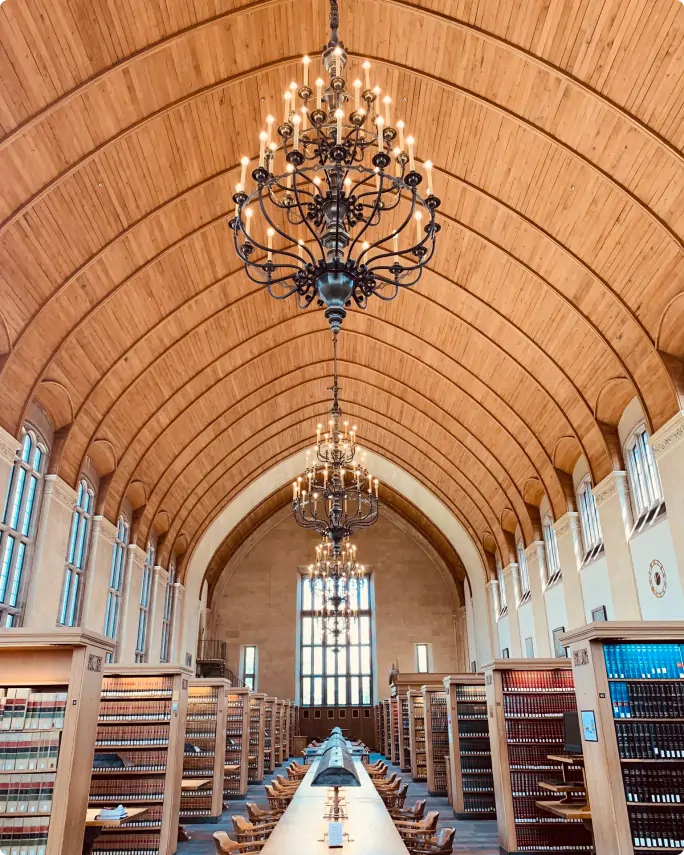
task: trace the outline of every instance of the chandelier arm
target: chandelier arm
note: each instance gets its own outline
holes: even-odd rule
[[[298,187],[297,176],[302,174],[295,170],[293,181],[293,192],[296,204],[302,218],[303,223],[316,242],[321,253],[325,250],[318,234],[311,225],[307,215],[304,211],[300,194],[303,193],[311,198],[313,202],[315,195]],[[312,265],[316,265],[316,258],[305,242],[303,245],[309,255]]]
[[[376,199],[375,205],[373,209],[373,214],[366,220],[364,225],[353,239],[349,249],[349,256],[360,239],[371,225],[372,218],[380,209],[379,202],[382,194],[376,190],[375,194],[361,194],[359,201],[366,195],[375,195]],[[368,174],[366,179],[362,182],[357,183],[357,187],[362,186],[377,174],[372,171],[367,169]],[[382,181],[385,173],[379,173],[380,177],[380,191],[382,188]],[[370,248],[362,253],[362,255],[369,252]],[[367,168],[363,168],[364,173]]]

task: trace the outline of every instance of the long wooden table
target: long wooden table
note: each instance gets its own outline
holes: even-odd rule
[[[369,777],[360,759],[353,760],[362,786],[342,789],[348,819],[342,820],[345,834],[343,848],[330,850],[327,841],[328,820],[324,818],[326,803],[332,791],[325,787],[312,787],[311,782],[320,761],[317,757],[312,764],[289,805],[262,850],[262,855],[321,855],[338,852],[344,855],[406,855],[407,851],[382,800]]]

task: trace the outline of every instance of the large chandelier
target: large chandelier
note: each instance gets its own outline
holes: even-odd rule
[[[365,569],[356,562],[356,547],[347,541],[337,547],[327,540],[317,546],[315,563],[309,566],[309,576],[313,583],[314,616],[321,622],[324,631],[328,637],[328,645],[336,652],[348,639],[352,620],[357,616],[356,599],[354,595],[354,586],[364,577]]]
[[[337,336],[333,334],[334,367],[333,386],[333,400],[327,431],[323,433],[323,424],[318,425],[314,457],[304,474],[293,483],[293,511],[296,522],[304,528],[312,529],[332,542],[333,548],[339,551],[343,542],[359,529],[373,525],[377,521],[379,504],[379,482],[367,470],[362,459],[360,464],[355,461],[356,449],[356,426],[349,427],[348,421],[343,421],[338,399],[339,389],[337,371]],[[312,453],[306,452],[309,459]]]
[[[333,331],[338,331],[352,301],[363,309],[372,293],[384,300],[393,300],[400,288],[415,285],[432,256],[439,227],[434,214],[441,201],[433,194],[431,162],[422,163],[426,187],[423,194],[418,192],[424,180],[414,156],[415,140],[405,133],[404,121],[393,122],[391,97],[371,84],[371,64],[365,60],[360,69],[364,82],[357,78],[349,89],[344,76],[349,56],[338,36],[339,12],[337,0],[330,0],[330,41],[323,47],[322,62],[328,81],[318,78],[310,85],[310,57],[302,58],[302,83],[292,82],[285,94],[281,123],[269,115],[260,137],[259,165],[251,172],[254,184],[247,186],[248,157],[242,158],[242,174],[233,199],[237,207],[231,223],[235,247],[249,277],[279,300],[295,294],[302,309],[317,298]]]

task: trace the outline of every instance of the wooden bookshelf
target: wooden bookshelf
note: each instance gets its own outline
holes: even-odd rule
[[[422,687],[424,710],[426,757],[426,772],[428,792],[432,795],[447,795],[447,788],[445,756],[449,754],[448,733],[447,698],[443,684],[437,685],[426,685]]]
[[[275,766],[282,764],[282,715],[283,701],[275,698],[273,714],[273,747],[275,759]]]
[[[399,764],[402,771],[411,771],[410,731],[409,708],[407,693],[398,698],[399,703],[398,707],[399,723]]]
[[[382,724],[381,721],[381,703],[375,703],[374,708],[375,742],[375,750],[382,754],[381,739]]]
[[[93,757],[104,662],[107,654],[113,652],[113,643],[99,634],[78,629],[56,629],[50,632],[39,633],[19,628],[0,632],[0,800],[4,801],[0,814],[0,851],[44,852],[48,855],[82,852],[88,803],[89,775]],[[30,799],[24,799],[17,790],[31,781],[38,792]],[[30,814],[30,827],[23,821]],[[23,751],[18,752],[20,739]]]
[[[156,855],[172,855],[176,850],[181,799],[189,681],[192,676],[191,669],[168,665],[162,666],[144,665],[124,666],[113,664],[105,666],[95,748],[95,761],[90,782],[89,807],[94,808],[111,808],[119,805],[148,808],[144,814],[116,828],[106,828],[94,844],[93,852],[105,854],[114,851],[130,851]]]
[[[265,724],[265,705],[266,695],[262,693],[250,693],[250,706],[248,778],[248,783],[261,783],[264,776],[264,746]]]
[[[500,847],[505,852],[551,852],[563,855],[593,851],[591,834],[580,819],[563,817],[536,803],[543,800],[553,805],[564,797],[563,793],[550,791],[539,784],[563,778],[563,765],[557,758],[564,750],[563,711],[576,709],[571,667],[568,659],[529,658],[525,659],[498,659],[484,668],[497,823]],[[581,782],[581,767],[577,766],[571,777]]]
[[[264,774],[274,772],[276,763],[274,745],[275,745],[274,732],[275,705],[277,699],[272,697],[265,697],[264,724]]]
[[[684,669],[684,622],[604,622],[591,624],[565,634],[562,642],[569,647],[578,708],[595,718],[596,741],[586,740],[587,733],[582,733],[583,758],[597,855],[679,851],[683,848],[684,828]]]
[[[410,769],[413,781],[427,781],[426,743],[425,734],[424,701],[422,691],[410,688],[407,693],[410,733]]]
[[[383,742],[384,748],[383,753],[386,759],[391,763],[391,703],[390,699],[383,699]]]
[[[409,689],[422,690],[422,686],[429,683],[431,685],[441,685],[444,678],[450,674],[442,673],[408,672],[391,671],[390,675],[391,697],[397,697],[404,696]]]
[[[399,761],[400,732],[399,729],[399,702],[397,697],[390,698],[390,759],[393,764],[398,765]]]
[[[221,817],[223,806],[223,791],[225,762],[222,749],[223,737],[226,727],[227,705],[226,691],[229,686],[228,680],[207,678],[189,680],[183,767],[183,786],[180,805],[180,818],[183,823],[206,822],[217,822]],[[193,782],[197,784],[196,790],[190,786]],[[208,778],[211,782],[205,785]]]
[[[286,762],[291,755],[290,742],[291,744],[291,711],[292,703],[289,699],[284,702],[283,716],[284,726],[283,748],[282,755],[282,762]]]
[[[493,819],[496,813],[484,675],[461,674],[448,677],[443,681],[447,695],[450,780],[451,802],[458,819]]]
[[[293,702],[292,707],[291,736],[290,757],[297,757],[297,752],[295,746],[295,739],[300,735],[299,728],[299,706]]]
[[[225,735],[225,751],[224,755],[225,769],[223,788],[223,794],[224,802],[233,799],[238,799],[247,794],[248,781],[250,718],[251,713],[249,688],[241,687],[230,687],[227,694],[227,717]]]

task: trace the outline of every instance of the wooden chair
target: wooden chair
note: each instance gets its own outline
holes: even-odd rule
[[[382,794],[389,794],[396,793],[402,785],[402,779],[397,777],[391,783],[385,784],[380,785],[376,784],[376,788],[378,793]]]
[[[268,839],[277,822],[259,823],[253,823],[244,819],[242,816],[233,816],[232,820],[235,836],[238,842],[249,842],[262,841]]]
[[[288,806],[291,801],[291,797],[278,792],[271,785],[266,785],[265,788],[270,810],[283,812]]]
[[[381,793],[381,797],[388,811],[403,809],[408,789],[408,783],[395,792]]]
[[[231,855],[241,855],[241,853],[249,853],[260,852],[266,841],[258,841],[250,843],[240,843],[231,839],[225,831],[218,831],[213,834],[217,855],[224,855],[224,853],[231,853]]]
[[[389,809],[390,814],[395,821],[402,821],[415,822],[423,819],[427,800],[423,799],[416,801],[413,807],[408,809],[400,808],[395,808]]]
[[[439,818],[439,811],[431,811],[425,816],[423,820],[416,822],[407,822],[399,821],[395,822],[395,826],[407,846],[412,845],[435,835]]]
[[[282,788],[294,791],[298,788],[300,781],[293,781],[283,777],[282,775],[278,774],[275,779]]]
[[[246,802],[246,807],[248,815],[251,822],[257,823],[264,822],[276,822],[282,815],[284,811],[279,809],[275,810],[262,808],[255,803]]]
[[[455,833],[455,827],[445,827],[435,836],[431,836],[423,840],[407,843],[407,847],[411,855],[452,855],[453,851],[453,844]]]

